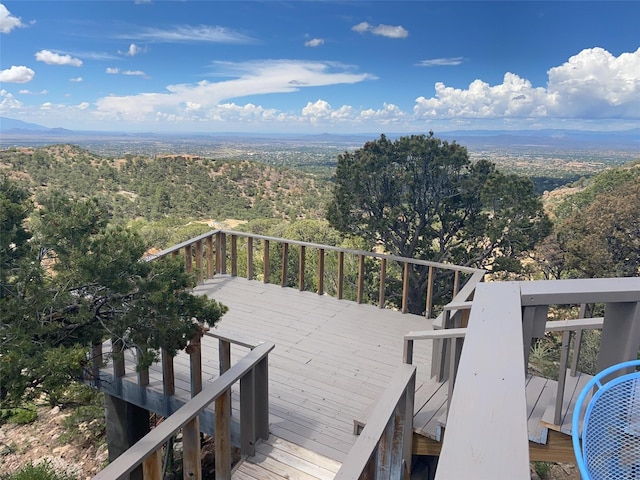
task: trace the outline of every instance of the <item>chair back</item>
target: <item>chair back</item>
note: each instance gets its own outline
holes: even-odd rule
[[[640,364],[639,359],[615,365],[602,371],[589,381],[580,394],[576,403],[572,420],[572,440],[578,466],[583,479],[606,479],[610,480],[640,478],[640,372],[636,371]]]

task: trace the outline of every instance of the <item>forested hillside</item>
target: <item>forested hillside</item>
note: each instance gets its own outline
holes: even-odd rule
[[[96,197],[112,212],[112,222],[140,219],[157,221],[169,216],[185,219],[202,219],[223,220],[227,218],[246,220],[266,217],[293,220],[303,218],[323,218],[323,202],[329,192],[328,183],[311,175],[287,169],[246,161],[219,160],[183,155],[148,157],[127,155],[123,158],[104,158],[73,145],[55,145],[41,148],[14,148],[0,151],[0,171],[32,190],[57,189],[82,197]]]

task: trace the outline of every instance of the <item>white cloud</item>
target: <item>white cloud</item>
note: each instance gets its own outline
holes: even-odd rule
[[[73,57],[69,55],[63,55],[47,50],[41,50],[35,54],[36,61],[40,61],[50,65],[68,65],[77,67],[81,66],[83,62],[79,59]]]
[[[362,22],[352,27],[353,31],[363,34],[368,32],[372,34],[389,38],[404,38],[408,37],[409,33],[405,28],[400,25],[396,26],[381,24],[376,26],[372,25],[367,22]]]
[[[143,71],[137,70],[127,70],[120,72],[123,74],[121,75],[134,76],[146,76],[146,75]]]
[[[435,96],[431,98],[420,97],[415,100],[414,115],[425,118],[537,118],[548,117],[586,119],[609,118],[640,118],[640,48],[634,52],[621,54],[618,58],[602,48],[584,49],[561,66],[551,68],[548,72],[549,78],[547,87],[533,87],[530,81],[512,73],[506,73],[502,83],[492,86],[477,78],[465,89],[449,87],[441,82],[435,84]]]
[[[34,92],[27,89],[21,89],[19,92],[19,94],[28,95],[44,95],[48,94],[48,91],[46,89],[39,92]]]
[[[15,83],[26,83],[32,80],[35,75],[35,73],[32,69],[25,66],[11,66],[11,68],[0,71],[0,82]]]
[[[307,47],[318,47],[324,44],[325,43],[324,39],[318,38],[314,38],[312,39],[307,41],[303,44]]]
[[[120,69],[116,67],[107,67],[105,71],[108,74],[118,74],[120,73]]]
[[[151,28],[145,30],[137,33],[122,35],[121,38],[126,38],[137,39],[150,42],[171,43],[222,43],[241,44],[254,43],[255,40],[246,35],[221,26],[208,26],[204,25],[194,26],[185,25],[167,29]]]
[[[423,60],[417,63],[416,66],[424,67],[443,66],[456,66],[461,64],[465,61],[464,57],[446,57],[442,58],[437,58],[433,59]]]
[[[593,48],[583,50],[560,66],[552,68],[548,71],[549,79],[548,86],[549,108],[552,113],[559,116],[584,116],[599,118],[617,117],[640,118],[640,47],[635,52],[623,53],[617,58],[603,48]]]
[[[162,113],[179,115],[190,105],[199,105],[202,112],[207,112],[226,100],[251,95],[292,92],[311,87],[341,84],[352,84],[376,78],[368,73],[353,73],[351,67],[340,64],[328,62],[294,61],[288,60],[274,60],[242,63],[222,62],[216,63],[223,75],[234,79],[217,82],[202,81],[195,84],[168,85],[164,93],[145,93],[128,96],[109,96],[100,99],[96,102],[99,114],[106,117],[141,120]]]
[[[0,92],[0,97],[2,97],[2,101],[0,103],[0,113],[9,113],[12,111],[20,109],[23,107],[23,103],[19,101],[9,92],[3,89]]]
[[[75,82],[77,83],[82,82],[84,81],[83,77],[79,76],[80,77],[70,78],[69,81],[71,82]]]
[[[0,33],[6,34],[11,32],[15,28],[21,28],[25,27],[20,18],[12,15],[5,5],[0,3]]]
[[[122,51],[118,51],[118,53],[130,56],[134,56],[138,54],[146,52],[146,47],[141,47],[133,43],[131,43],[127,51],[123,52]]]

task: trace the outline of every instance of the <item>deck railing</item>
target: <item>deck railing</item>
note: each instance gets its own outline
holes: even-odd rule
[[[402,365],[395,373],[390,384],[374,406],[368,421],[335,477],[335,480],[349,480],[382,478],[395,479],[408,479],[411,465],[412,451],[413,419],[415,387],[416,367],[411,365]]]
[[[553,419],[554,425],[560,425],[562,414],[566,409],[565,387],[567,368],[572,376],[576,376],[582,343],[582,333],[586,330],[603,329],[601,346],[598,355],[597,372],[616,363],[636,357],[640,340],[640,278],[616,278],[611,279],[590,279],[526,282],[519,282],[521,293],[524,366],[528,366],[529,355],[533,340],[544,337],[546,332],[562,332],[562,342],[558,366],[557,387]],[[446,306],[434,323],[435,331],[409,332],[404,338],[404,363],[412,364],[413,342],[420,340],[430,340],[434,342],[433,351],[432,372],[440,381],[449,380],[449,391],[448,402],[450,402],[455,385],[460,356],[466,333],[466,327],[473,302],[459,296]],[[595,318],[581,318],[569,320],[548,320],[549,306],[562,306],[581,305],[580,317],[584,316],[585,307],[587,303],[605,303],[605,317]],[[604,328],[606,318],[610,319],[606,334]],[[466,286],[471,287],[471,280]]]
[[[468,291],[467,284],[479,281],[486,272],[474,268],[401,257],[375,252],[365,251],[227,230],[214,230],[147,257],[148,261],[168,256],[178,256],[182,254],[187,271],[195,273],[199,282],[212,278],[216,274],[244,275],[248,279],[260,279],[264,282],[278,281],[281,286],[297,288],[302,291],[309,288],[309,267],[314,263],[316,283],[315,290],[320,295],[331,294],[340,299],[344,298],[348,290],[353,290],[353,300],[359,303],[366,302],[367,290],[365,285],[374,283],[368,276],[374,274],[377,278],[377,290],[374,301],[381,309],[388,305],[388,286],[392,271],[396,265],[401,266],[397,276],[402,286],[399,308],[405,314],[408,310],[410,268],[426,268],[427,272],[424,313],[430,319],[434,311],[434,299],[440,296],[442,292],[436,291],[434,283],[438,273],[447,272],[452,277],[446,290],[451,290],[455,296],[464,291]],[[378,273],[366,273],[376,268]]]
[[[243,341],[237,342],[228,337],[218,336],[221,345],[220,364],[221,376],[203,390],[201,379],[194,382],[192,368],[192,392],[200,388],[189,401],[95,476],[93,480],[111,480],[124,478],[141,464],[145,480],[162,480],[161,449],[181,429],[183,446],[183,478],[202,479],[200,447],[200,433],[199,416],[211,403],[215,403],[214,443],[216,463],[216,479],[231,479],[231,386],[240,381],[240,414],[241,432],[240,446],[242,455],[255,455],[255,441],[269,437],[268,400],[268,354],[275,346],[271,343],[262,343],[257,345],[244,357],[231,367],[230,362],[230,343],[252,346]],[[190,354],[197,357],[197,340],[192,346]]]

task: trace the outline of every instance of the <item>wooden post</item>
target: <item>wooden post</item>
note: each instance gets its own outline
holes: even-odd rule
[[[408,309],[407,301],[408,297],[408,291],[409,265],[406,261],[404,264],[403,275],[402,299],[401,310],[402,314],[407,313]]]
[[[560,425],[561,423],[562,411],[564,392],[566,380],[566,374],[571,336],[571,330],[564,330],[562,337],[562,345],[560,354],[559,371],[554,416],[554,425]]]
[[[203,259],[202,240],[200,240],[195,243],[195,249],[196,271],[196,277],[198,283],[202,283],[203,279]]]
[[[301,244],[299,252],[299,290],[304,292],[305,284],[305,275],[306,253],[306,247]]]
[[[221,339],[219,339],[219,374],[221,375],[231,368],[231,356],[230,351],[231,345],[229,341]]]
[[[202,391],[202,365],[201,342],[204,330],[204,325],[200,331],[193,336],[186,350],[190,357],[190,373],[191,393],[191,397],[193,397],[198,393]]]
[[[427,291],[425,312],[425,316],[427,319],[431,318],[431,314],[433,303],[433,288],[434,278],[433,273],[434,267],[429,265],[428,272],[428,278]]]
[[[227,480],[231,478],[231,433],[230,429],[231,409],[231,392],[228,390],[215,401],[214,449],[216,464],[216,480]],[[231,363],[230,351],[231,343],[225,340],[219,339],[219,363],[220,375],[223,375],[226,371],[230,369]]]
[[[325,250],[321,248],[318,251],[318,295],[324,295],[324,272]]]
[[[253,253],[253,237],[248,237],[247,240],[247,279],[252,280],[254,276]]]
[[[231,238],[231,275],[235,277],[237,274],[238,257],[237,252],[237,242],[238,238],[237,235],[232,235]]]
[[[357,304],[361,304],[363,300],[363,294],[364,272],[364,255],[359,255],[358,262],[358,270],[357,293]]]
[[[138,367],[137,371],[138,381],[138,385],[142,387],[147,386],[149,383],[149,372],[148,368],[141,368],[140,365],[140,357],[138,360]],[[140,354],[142,353],[141,351]]]
[[[270,240],[264,240],[263,243],[264,250],[263,255],[263,283],[269,283],[270,262],[269,255],[269,248]]]
[[[344,252],[339,250],[338,257],[338,276],[337,299],[343,299],[344,279]]]
[[[146,480],[163,480],[162,469],[162,454],[161,450],[156,450],[154,453],[143,461],[143,478]]]
[[[195,418],[184,425],[182,429],[183,455],[183,480],[202,480],[201,456],[199,418],[196,416]],[[219,458],[216,451],[216,459]],[[216,472],[218,465],[216,462]]]
[[[385,294],[386,272],[386,259],[382,257],[381,262],[380,270],[379,289],[379,308],[384,308],[385,300]]]
[[[240,409],[241,443],[241,454],[249,456],[255,455],[256,429],[255,417],[256,409],[255,369],[252,369],[240,379]]]
[[[164,395],[169,396],[174,395],[175,393],[174,368],[173,357],[169,355],[165,349],[162,349],[161,352],[162,366],[163,384],[163,391]]]
[[[206,270],[208,279],[213,278],[215,273],[214,264],[214,256],[213,239],[212,235],[206,238]]]
[[[283,243],[282,257],[281,274],[281,284],[282,288],[287,286],[287,273],[288,269],[289,251],[289,243]]]
[[[255,413],[256,437],[265,440],[269,438],[269,396],[268,387],[269,383],[268,376],[268,357],[266,356],[255,366],[255,394],[257,400],[255,406]]]

